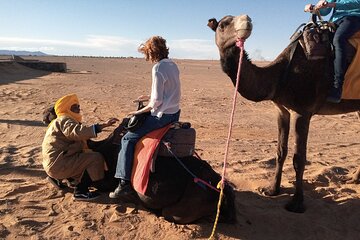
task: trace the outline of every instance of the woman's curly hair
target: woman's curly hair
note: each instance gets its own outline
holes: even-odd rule
[[[139,52],[144,54],[145,56],[146,61],[158,62],[159,61],[165,58],[168,58],[169,50],[166,45],[166,40],[163,38],[159,36],[154,36],[150,38],[149,38],[146,42],[140,45],[138,49]]]

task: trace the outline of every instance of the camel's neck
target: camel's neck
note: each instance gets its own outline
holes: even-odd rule
[[[259,67],[253,64],[248,58],[245,51],[242,61],[239,86],[238,91],[242,96],[249,100],[256,101],[269,100],[273,99],[276,89],[281,78],[281,70],[283,64],[279,64],[273,63],[265,67]],[[224,53],[221,57],[221,63],[223,71],[230,77],[235,87],[236,83],[237,73],[239,60],[240,50],[238,47],[235,46],[230,48],[223,52]]]

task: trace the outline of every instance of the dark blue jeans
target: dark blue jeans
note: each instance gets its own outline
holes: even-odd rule
[[[171,123],[179,120],[180,110],[174,114],[163,114],[161,118],[154,116],[149,115],[145,120],[142,126],[133,132],[127,132],[123,137],[121,141],[121,149],[118,156],[115,178],[119,178],[125,180],[131,180],[131,177],[133,162],[135,147],[136,143],[144,136],[148,133],[152,131],[163,127]]]
[[[333,44],[335,49],[334,70],[334,88],[341,88],[343,83],[345,74],[348,67],[346,60],[346,53],[347,45],[349,45],[348,39],[355,33],[360,30],[360,16],[348,16],[344,17],[337,22],[337,28],[333,40]]]

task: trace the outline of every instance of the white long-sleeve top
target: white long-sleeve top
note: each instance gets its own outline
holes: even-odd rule
[[[148,106],[152,107],[151,114],[153,116],[161,117],[164,114],[173,114],[179,111],[180,107],[181,87],[179,75],[179,71],[177,65],[171,60],[166,58],[161,60],[154,65],[152,69],[152,85],[150,99]]]

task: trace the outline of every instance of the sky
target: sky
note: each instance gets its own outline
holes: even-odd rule
[[[219,59],[219,53],[214,40],[215,34],[207,25],[208,19],[214,18],[218,20],[227,15],[233,15],[248,14],[253,20],[253,33],[245,43],[245,49],[253,60],[273,60],[289,43],[289,38],[299,25],[308,21],[311,16],[303,11],[305,4],[310,3],[317,3],[303,0],[203,0],[65,0],[58,1],[52,0],[0,0],[0,50],[12,50],[41,51],[48,54],[66,56],[143,57],[137,50],[138,46],[154,35],[160,35],[166,39],[170,52],[169,57],[180,59],[208,59],[215,60]]]

